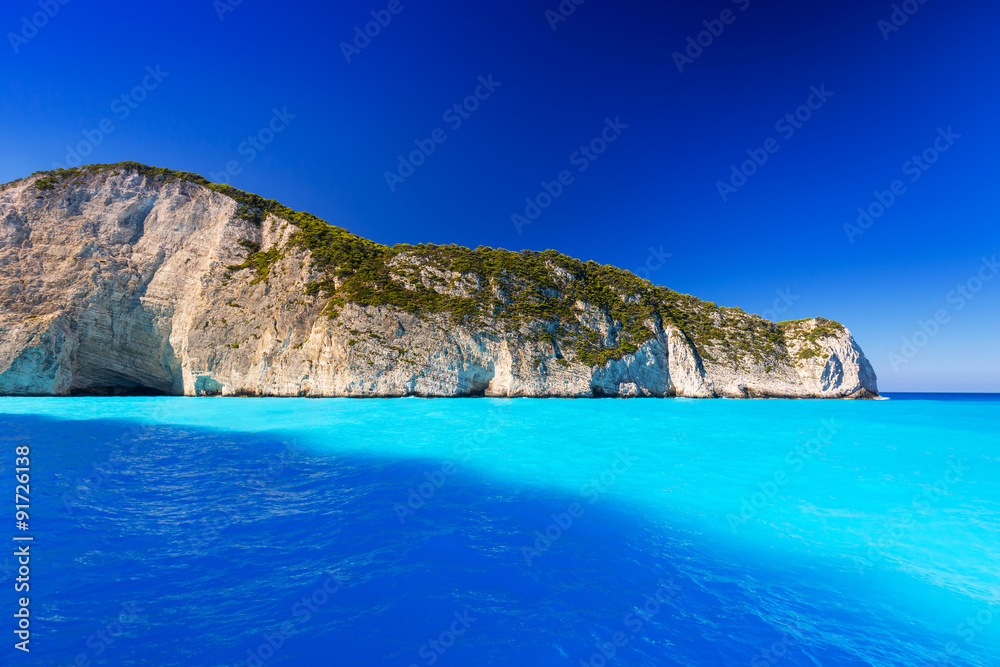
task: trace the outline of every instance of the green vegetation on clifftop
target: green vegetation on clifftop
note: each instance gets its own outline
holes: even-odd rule
[[[249,239],[239,242],[249,252],[242,263],[227,266],[227,278],[247,268],[254,272],[250,283],[267,282],[272,268],[290,247],[309,250],[313,268],[323,275],[306,286],[306,293],[328,298],[327,314],[333,318],[348,302],[364,306],[388,306],[418,315],[448,315],[454,322],[472,327],[499,328],[536,342],[552,344],[556,361],[567,364],[563,354],[572,351],[578,360],[591,366],[622,358],[656,335],[654,329],[673,324],[689,339],[702,358],[735,366],[750,364],[771,366],[775,361],[787,361],[786,336],[800,337],[797,322],[775,324],[733,308],[725,308],[655,285],[623,269],[568,257],[554,250],[518,252],[484,247],[472,249],[455,245],[381,245],[330,224],[309,213],[295,211],[277,202],[208,180],[196,174],[126,162],[36,173],[35,187],[43,194],[77,179],[96,174],[131,171],[158,182],[186,181],[225,195],[236,202],[235,217],[260,226],[269,214],[287,221],[296,228],[286,245],[263,250]],[[838,323],[817,319],[817,326],[805,336],[810,343],[843,330]]]
[[[804,343],[797,356],[800,360],[804,360],[819,356],[828,357],[822,353],[818,343],[823,339],[829,337],[836,337],[844,334],[847,330],[842,324],[822,317],[811,319],[778,322],[778,325],[786,339],[792,337]],[[814,326],[810,327],[814,322]]]

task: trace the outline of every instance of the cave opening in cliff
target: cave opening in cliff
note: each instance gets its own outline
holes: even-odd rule
[[[147,396],[166,396],[171,395],[167,392],[157,388],[138,385],[109,385],[107,386],[92,386],[73,388],[70,392],[70,396],[105,396],[124,397]]]
[[[97,396],[120,397],[155,396],[168,396],[182,393],[179,382],[175,382],[168,374],[156,368],[143,368],[140,373],[133,369],[122,369],[115,363],[94,363],[99,360],[86,359],[76,370],[69,385],[68,395],[73,396]]]

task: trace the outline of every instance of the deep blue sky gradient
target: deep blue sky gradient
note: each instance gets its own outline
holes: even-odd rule
[[[116,125],[85,160],[91,162],[135,161],[213,176],[235,160],[241,171],[230,182],[384,243],[427,242],[548,249],[633,270],[645,266],[653,248],[672,255],[649,277],[679,291],[780,319],[825,315],[849,325],[876,367],[884,391],[1000,391],[1000,275],[967,299],[948,293],[975,276],[983,258],[999,253],[997,171],[1000,46],[994,36],[1000,9],[994,2],[928,0],[885,40],[878,23],[893,14],[892,2],[762,2],[618,2],[587,0],[553,30],[544,12],[558,8],[557,0],[480,3],[401,0],[402,11],[348,64],[339,45],[389,2],[264,2],[245,0],[221,16],[212,0],[157,4],[71,0],[15,52],[9,33],[21,34],[23,18],[39,11],[38,1],[10,0],[0,11],[2,79],[0,90],[1,183],[66,161],[67,151],[108,117]],[[517,231],[510,218],[564,169],[573,170],[574,181],[532,224]],[[781,148],[725,202],[716,184],[772,136]],[[393,193],[384,175],[438,127],[449,137]],[[865,233],[850,240],[843,227],[898,178],[907,189]],[[582,174],[570,162],[572,153],[599,135],[607,117],[629,126]],[[726,8],[736,18],[680,73],[673,56]],[[454,131],[441,115],[490,75],[502,85]],[[962,136],[914,183],[903,164],[932,145],[942,127]],[[834,94],[788,139],[774,123],[806,102],[814,85]],[[296,116],[252,161],[239,145],[267,125],[276,107]],[[149,66],[170,73],[122,120],[112,102],[141,84]],[[947,322],[903,365],[890,360],[938,309],[946,310]],[[779,289],[794,296],[783,306]]]

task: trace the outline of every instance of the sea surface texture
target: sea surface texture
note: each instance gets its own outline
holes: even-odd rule
[[[1,462],[8,536],[32,535],[30,593],[14,592],[17,567],[12,546],[0,554],[3,665],[295,665],[595,665],[1000,665],[1000,396],[891,395],[889,401],[420,399],[0,398]],[[25,533],[14,528],[14,474],[16,446],[30,446],[30,528]],[[31,653],[14,650],[14,616],[20,595],[31,595]]]

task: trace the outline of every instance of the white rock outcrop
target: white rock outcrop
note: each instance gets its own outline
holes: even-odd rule
[[[328,298],[305,294],[306,284],[323,276],[314,269],[308,250],[287,246],[263,282],[246,269],[228,276],[226,266],[242,263],[248,254],[241,239],[265,249],[285,245],[297,227],[270,213],[259,225],[234,215],[237,203],[219,192],[182,180],[159,180],[126,168],[82,176],[56,189],[39,189],[37,175],[0,188],[0,395],[56,395],[145,391],[190,395],[352,396],[420,396],[585,397],[595,396],[780,397],[864,398],[877,396],[876,374],[847,329],[823,320],[807,320],[783,326],[784,346],[777,358],[759,359],[748,355],[724,359],[708,344],[700,355],[691,338],[673,323],[646,322],[655,335],[629,354],[592,367],[548,340],[498,328],[458,325],[445,315],[417,315],[387,306],[341,305],[332,319],[324,312]],[[595,330],[614,348],[620,325],[594,306],[578,303],[578,325]],[[419,273],[410,280],[448,280],[448,290],[467,291],[475,277],[443,274],[414,260]],[[571,280],[556,266],[558,280]]]

